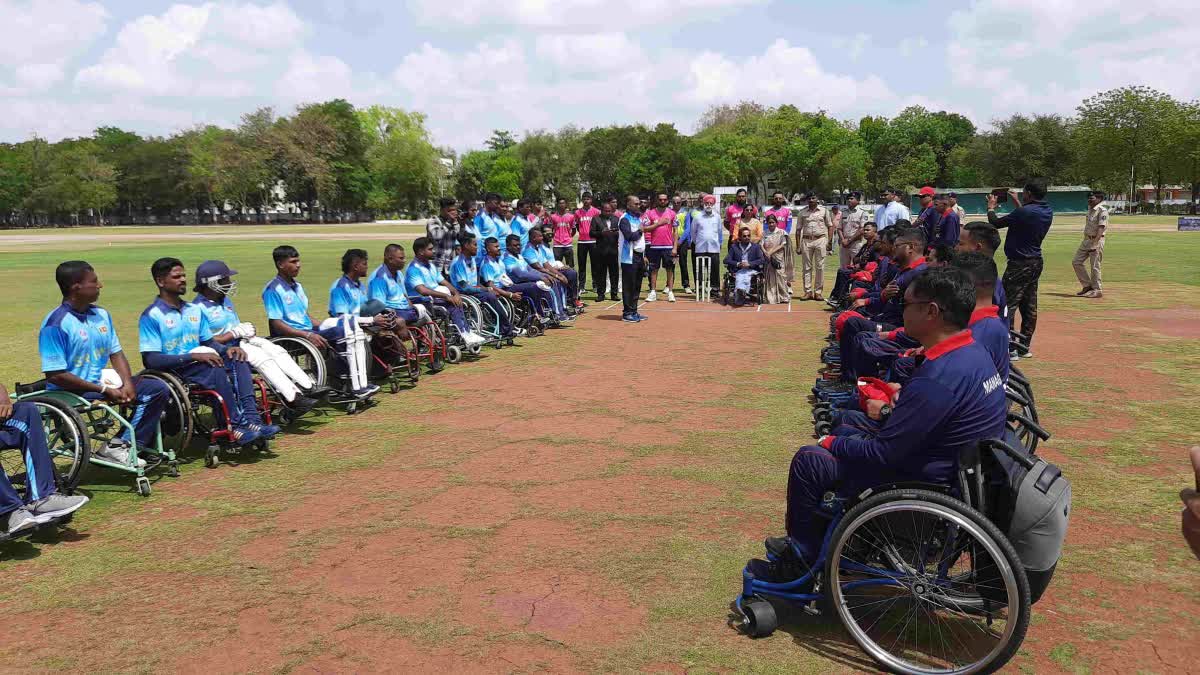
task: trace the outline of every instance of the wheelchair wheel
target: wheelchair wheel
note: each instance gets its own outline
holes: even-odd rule
[[[755,597],[742,603],[741,610],[744,617],[742,627],[744,633],[753,638],[759,638],[769,636],[778,628],[778,619],[774,607],[766,599]]]
[[[903,489],[879,493],[858,504],[843,517],[832,537],[826,572],[828,596],[836,614],[859,646],[888,671],[909,674],[994,672],[1004,666],[1020,648],[1030,619],[1030,592],[1024,569],[1011,545],[995,525],[975,509],[951,497],[931,491]]]
[[[51,396],[35,396],[24,398],[23,402],[32,403],[39,408],[48,448],[54,468],[57,489],[64,494],[71,494],[81,481],[91,454],[91,441],[85,421],[74,407]]]
[[[305,339],[290,337],[271,338],[272,342],[285,349],[289,355],[312,380],[316,387],[327,387],[327,376],[326,361],[324,356],[319,349]]]
[[[462,308],[467,324],[472,332],[481,334],[484,326],[484,320],[483,313],[481,309],[481,303],[474,297],[463,295],[463,304]]]
[[[447,347],[446,353],[447,351],[446,361],[452,364],[458,364],[462,359],[462,349],[456,345],[451,345]]]
[[[168,390],[168,399],[160,420],[163,449],[171,449],[178,452],[188,448],[195,431],[195,420],[186,384],[173,374],[155,370],[148,370],[140,373],[140,377],[157,380],[165,384]],[[122,406],[120,415],[130,420],[134,410],[132,406]]]

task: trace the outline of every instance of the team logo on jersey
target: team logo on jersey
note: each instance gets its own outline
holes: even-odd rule
[[[80,340],[85,341],[89,340],[89,333],[86,328],[81,328],[77,330],[77,334]]]
[[[199,315],[193,315],[188,317],[188,320],[192,323],[199,323],[200,319]]]
[[[98,332],[103,335],[108,334],[109,330],[107,325],[101,325],[97,327]]]
[[[293,299],[294,299],[292,295],[284,295],[283,298],[285,304],[289,305],[293,303]]]
[[[176,324],[175,318],[171,317],[165,317],[164,323],[167,328],[174,328]]]

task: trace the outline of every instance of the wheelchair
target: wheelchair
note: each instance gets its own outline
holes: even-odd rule
[[[227,402],[218,392],[187,382],[172,372],[148,369],[141,372],[139,376],[161,381],[170,390],[170,398],[163,415],[162,428],[176,439],[177,447],[181,449],[188,447],[191,441],[198,436],[206,440],[204,465],[211,469],[219,465],[223,453],[239,453],[246,451],[268,452],[269,448],[269,439],[259,439],[247,446],[239,446],[234,441],[234,432],[230,420],[230,405],[237,402]],[[266,384],[261,377],[255,377],[253,383],[258,411],[265,424],[273,424]]]
[[[372,337],[370,344],[371,358],[368,377],[373,380],[382,380],[388,384],[391,393],[398,393],[401,379],[406,379],[414,385],[419,382],[422,360],[429,359],[431,372],[437,372],[444,368],[444,341],[435,325],[427,316],[423,315],[415,324],[407,326],[407,337],[402,337],[395,330],[370,327],[366,329]],[[394,317],[390,310],[383,313],[387,316]]]
[[[338,372],[340,365],[334,363],[334,354],[324,352],[302,337],[279,335],[268,337],[268,340],[281,347],[313,382],[313,386],[328,404],[346,406],[346,414],[353,414],[372,404],[371,399],[361,399],[350,393],[349,376],[343,372]],[[263,386],[269,394],[262,403],[262,411],[269,412],[274,411],[282,426],[294,421],[296,415],[288,409],[285,401],[273,391],[267,383]],[[370,376],[370,362],[366,374]],[[262,422],[266,422],[265,413]]]
[[[800,603],[809,614],[833,613],[860,647],[887,671],[912,674],[992,672],[1001,668],[1016,654],[1028,630],[1032,605],[1050,579],[1039,576],[1039,587],[1033,592],[1027,570],[1013,545],[995,521],[983,456],[987,453],[1003,453],[1031,467],[1027,454],[1001,441],[985,441],[962,452],[956,485],[909,483],[882,485],[849,498],[827,492],[819,510],[830,520],[818,556],[810,568],[796,561],[797,579],[782,582],[758,579],[754,560],[742,571],[742,591],[734,603],[734,620],[743,632],[753,637],[769,636],[779,625],[770,597]],[[801,555],[789,539],[781,550],[768,539],[768,560]]]
[[[464,302],[463,310],[470,329],[485,339],[485,345],[490,345],[499,350],[504,346],[513,346],[515,342],[514,337],[506,337],[501,335],[501,318],[491,306],[482,302],[473,296],[462,294]],[[511,322],[512,317],[511,304],[504,305],[505,298],[496,297],[505,311],[505,318]],[[471,354],[478,355],[482,349],[479,345],[468,349]]]
[[[179,473],[175,450],[185,447],[191,433],[191,423],[175,424],[187,404],[172,390],[160,421],[153,447],[138,447],[131,418],[134,406],[127,405],[115,406],[102,399],[92,400],[68,391],[47,389],[45,379],[30,383],[16,383],[14,387],[15,401],[33,403],[39,408],[49,450],[55,469],[57,488],[64,494],[71,494],[82,481],[89,466],[96,465],[134,474],[136,492],[143,497],[150,496],[152,489],[148,474],[156,468],[165,464],[167,476],[178,477]],[[99,456],[98,451],[126,431],[130,440],[129,463],[121,463]],[[137,460],[139,456],[146,461],[146,467],[139,466]]]
[[[751,277],[750,290],[745,299],[745,304],[753,304],[758,305],[763,303],[763,274],[761,271]],[[722,282],[721,303],[727,306],[731,306],[731,298],[734,293],[739,292],[734,290],[735,286],[735,276],[730,270],[726,269]]]

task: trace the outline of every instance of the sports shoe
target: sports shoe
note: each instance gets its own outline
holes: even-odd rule
[[[642,315],[639,313],[635,313],[636,318],[637,317],[638,321],[645,321],[649,320],[649,316]]]
[[[130,464],[129,457],[131,446],[128,441],[118,438],[114,438],[109,441],[104,448],[100,449],[96,454],[101,458],[127,466]],[[138,457],[137,464],[139,468],[147,465],[146,461]]]
[[[16,509],[11,512],[0,517],[4,518],[5,532],[10,536],[34,527],[38,524],[36,517],[26,509],[22,507]]]
[[[824,301],[824,298],[822,294],[818,292],[814,294],[813,299],[813,300],[818,301]]]
[[[1009,356],[1011,362],[1015,362],[1019,361],[1020,357],[1016,350],[1010,350]]]
[[[622,316],[622,321],[630,323],[636,323],[641,320],[636,315],[624,314]]]
[[[313,409],[319,402],[317,399],[306,396],[300,395],[287,406],[296,413],[304,413]]]
[[[1103,298],[1102,291],[1097,289],[1091,289],[1084,297],[1092,299]]]
[[[248,445],[255,442],[261,438],[261,434],[247,427],[234,427],[232,433],[232,439],[234,443],[240,446]]]
[[[695,294],[695,291],[691,288],[685,285],[682,291],[685,294]]]
[[[672,289],[667,289],[666,293],[667,301],[671,303],[677,302],[673,293]]]
[[[88,497],[82,495],[68,496],[56,493],[27,505],[28,512],[32,514],[38,524],[47,523],[54,519],[65,516],[77,510],[89,501]]]
[[[615,294],[614,294],[610,296],[610,301],[615,302],[619,301],[619,297]]]
[[[281,429],[280,426],[255,423],[252,423],[245,426],[259,433],[262,438],[271,438],[280,433]]]
[[[1078,291],[1075,295],[1080,297],[1085,296],[1093,290],[1091,287],[1085,287]]]
[[[651,290],[646,297],[645,302],[655,302],[657,299],[657,295],[655,290]]]
[[[790,560],[767,561],[759,559],[753,559],[748,562],[747,567],[750,572],[756,579],[770,583],[787,583],[799,579],[804,573],[803,564]]]
[[[603,302],[604,300],[604,294],[602,293],[597,293],[596,296],[596,302]]]
[[[1021,355],[1021,358],[1028,359],[1033,358],[1034,355],[1032,351],[1026,351],[1025,353]]]

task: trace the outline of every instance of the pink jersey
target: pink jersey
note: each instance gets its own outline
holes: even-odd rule
[[[768,209],[762,212],[762,216],[764,223],[764,231],[766,227],[765,219],[769,215],[775,215],[777,219],[777,227],[791,233],[791,212],[786,205],[775,209]]]
[[[663,209],[650,209],[645,214],[645,220],[650,224],[666,221],[663,225],[653,230],[648,244],[652,247],[674,247],[674,227],[677,214],[670,207]]]
[[[725,212],[725,226],[728,231],[733,232],[734,224],[738,222],[745,207],[735,202],[729,206],[727,208]]]
[[[579,234],[578,239],[580,243],[594,242],[594,237],[591,235],[590,224],[594,217],[600,215],[600,209],[593,207],[586,209],[578,209],[575,213],[576,221]]]
[[[549,219],[553,227],[553,246],[570,246],[572,243],[576,220],[575,215],[569,212],[561,214],[555,212],[550,215]]]

